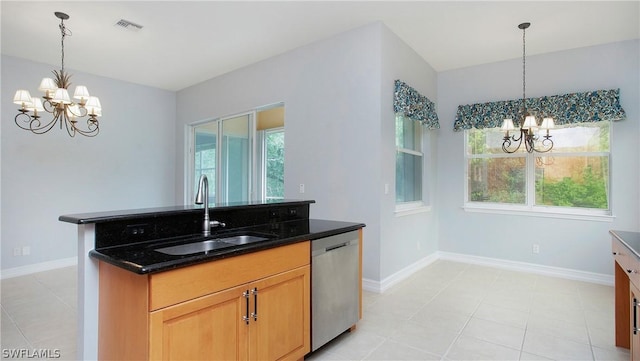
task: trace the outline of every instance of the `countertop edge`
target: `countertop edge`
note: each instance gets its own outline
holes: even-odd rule
[[[609,233],[613,236],[619,241],[627,248],[638,258],[640,258],[640,250],[637,250],[628,243],[623,237],[621,233],[633,234],[640,237],[640,232],[627,231],[613,230],[609,230]]]
[[[67,214],[59,216],[58,220],[63,222],[75,224],[86,224],[110,222],[124,220],[130,220],[142,218],[151,218],[181,214],[195,213],[203,211],[203,206],[191,205],[178,205],[174,206],[143,208],[138,209],[120,210],[96,212],[73,214]],[[240,209],[248,207],[268,207],[280,205],[296,205],[313,204],[316,200],[281,200],[276,202],[240,202],[237,204],[232,203],[210,206],[210,211]]]
[[[142,266],[123,259],[116,259],[102,253],[98,250],[94,249],[89,252],[89,256],[94,259],[105,262],[140,275],[158,273],[199,264],[250,253],[287,245],[305,241],[309,241],[313,242],[313,240],[358,230],[367,226],[363,223],[355,223],[334,221],[341,226],[331,229],[285,238],[253,244],[234,247],[219,253],[202,257],[187,258],[177,259],[166,262]]]

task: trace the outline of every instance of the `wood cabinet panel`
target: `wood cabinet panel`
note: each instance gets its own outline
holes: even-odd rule
[[[251,359],[264,360],[297,360],[303,358],[310,350],[310,267],[306,266],[301,268],[262,280],[251,285],[257,291],[252,300],[252,310],[258,310],[257,318],[253,319],[251,325],[251,341],[255,340],[254,354],[250,355]]]
[[[293,269],[309,263],[310,243],[307,241],[248,254],[228,258],[174,270],[150,275],[150,305],[152,311],[182,302],[271,275]]]
[[[151,360],[247,360],[247,328],[242,320],[246,307],[246,298],[242,296],[243,286],[230,289],[189,301],[157,311],[151,312],[150,323],[151,336],[150,347]]]

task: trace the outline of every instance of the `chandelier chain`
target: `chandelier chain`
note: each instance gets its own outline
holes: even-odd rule
[[[523,71],[523,81],[522,79],[523,86],[522,90],[523,94],[523,114],[527,115],[526,114],[527,109],[526,104],[526,55],[525,40],[525,36],[526,28],[523,28],[523,36],[522,34],[523,40],[523,57],[522,61]]]
[[[64,73],[64,40],[66,36],[71,36],[72,34],[70,30],[65,27],[64,23],[64,19],[61,19],[61,22],[59,26],[61,33],[61,69]]]

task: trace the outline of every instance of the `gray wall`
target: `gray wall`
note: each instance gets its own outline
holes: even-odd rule
[[[533,97],[601,89],[620,88],[622,104],[628,119],[614,123],[612,135],[612,205],[615,218],[609,222],[492,214],[468,213],[462,209],[464,198],[464,133],[452,131],[457,105],[507,99],[518,99],[521,95],[521,59],[438,73],[438,108],[443,126],[438,137],[439,250],[443,251],[545,265],[606,274],[613,274],[609,229],[640,231],[639,157],[640,123],[639,44],[637,40],[527,57],[527,96]],[[540,254],[534,255],[531,250],[533,242],[540,244]]]
[[[1,269],[6,269],[69,258],[76,256],[77,231],[74,225],[57,221],[61,214],[173,205],[175,198],[175,93],[69,70],[72,74],[72,87],[82,83],[101,100],[104,116],[100,118],[100,135],[88,139],[81,136],[71,138],[57,126],[45,135],[35,135],[19,128],[13,121],[19,107],[11,102],[16,89],[28,89],[35,97],[40,80],[60,66],[38,63],[3,55],[1,59],[1,192]],[[13,248],[25,246],[31,247],[31,256],[13,256]]]
[[[395,181],[396,159],[395,136],[395,116],[393,111],[394,79],[400,79],[433,101],[437,102],[437,72],[428,64],[411,48],[387,28],[383,26],[382,39],[382,57],[381,78],[382,96],[380,100],[382,136],[379,143],[381,155],[381,168],[380,178],[383,183],[389,183],[390,193],[384,196],[384,184],[380,185],[377,193],[381,198],[382,205],[380,214],[381,228],[381,264],[380,281],[437,251],[437,207],[432,207],[430,212],[399,216],[395,215]],[[436,182],[437,138],[438,130],[423,130],[425,161],[423,192],[431,206],[436,200]]]
[[[366,241],[364,247],[365,277],[377,279],[379,271],[379,249],[380,227],[378,217],[380,205],[377,196],[379,188],[380,90],[380,24],[373,24],[295,50],[180,91],[177,97],[178,122],[176,128],[178,149],[184,149],[184,136],[186,123],[233,114],[276,102],[285,102],[285,197],[289,199],[313,199],[318,203],[311,205],[311,217],[316,218],[363,222],[367,224],[364,232]],[[184,169],[184,157],[178,154],[176,169]],[[184,178],[179,174],[177,181],[180,193],[184,191]],[[305,194],[298,194],[300,183],[305,183]]]

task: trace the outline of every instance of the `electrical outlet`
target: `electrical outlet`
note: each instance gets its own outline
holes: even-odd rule
[[[539,244],[533,244],[532,247],[532,253],[537,254],[539,254],[540,251]]]
[[[30,246],[25,246],[23,247],[22,248],[22,255],[27,256],[25,255],[30,255]]]
[[[301,194],[305,193],[305,185],[301,183],[299,186],[299,193]]]
[[[14,247],[13,252],[13,256],[21,256],[21,248],[19,247]]]
[[[127,225],[127,234],[133,236],[140,236],[146,233],[148,224],[136,224],[134,225]]]

